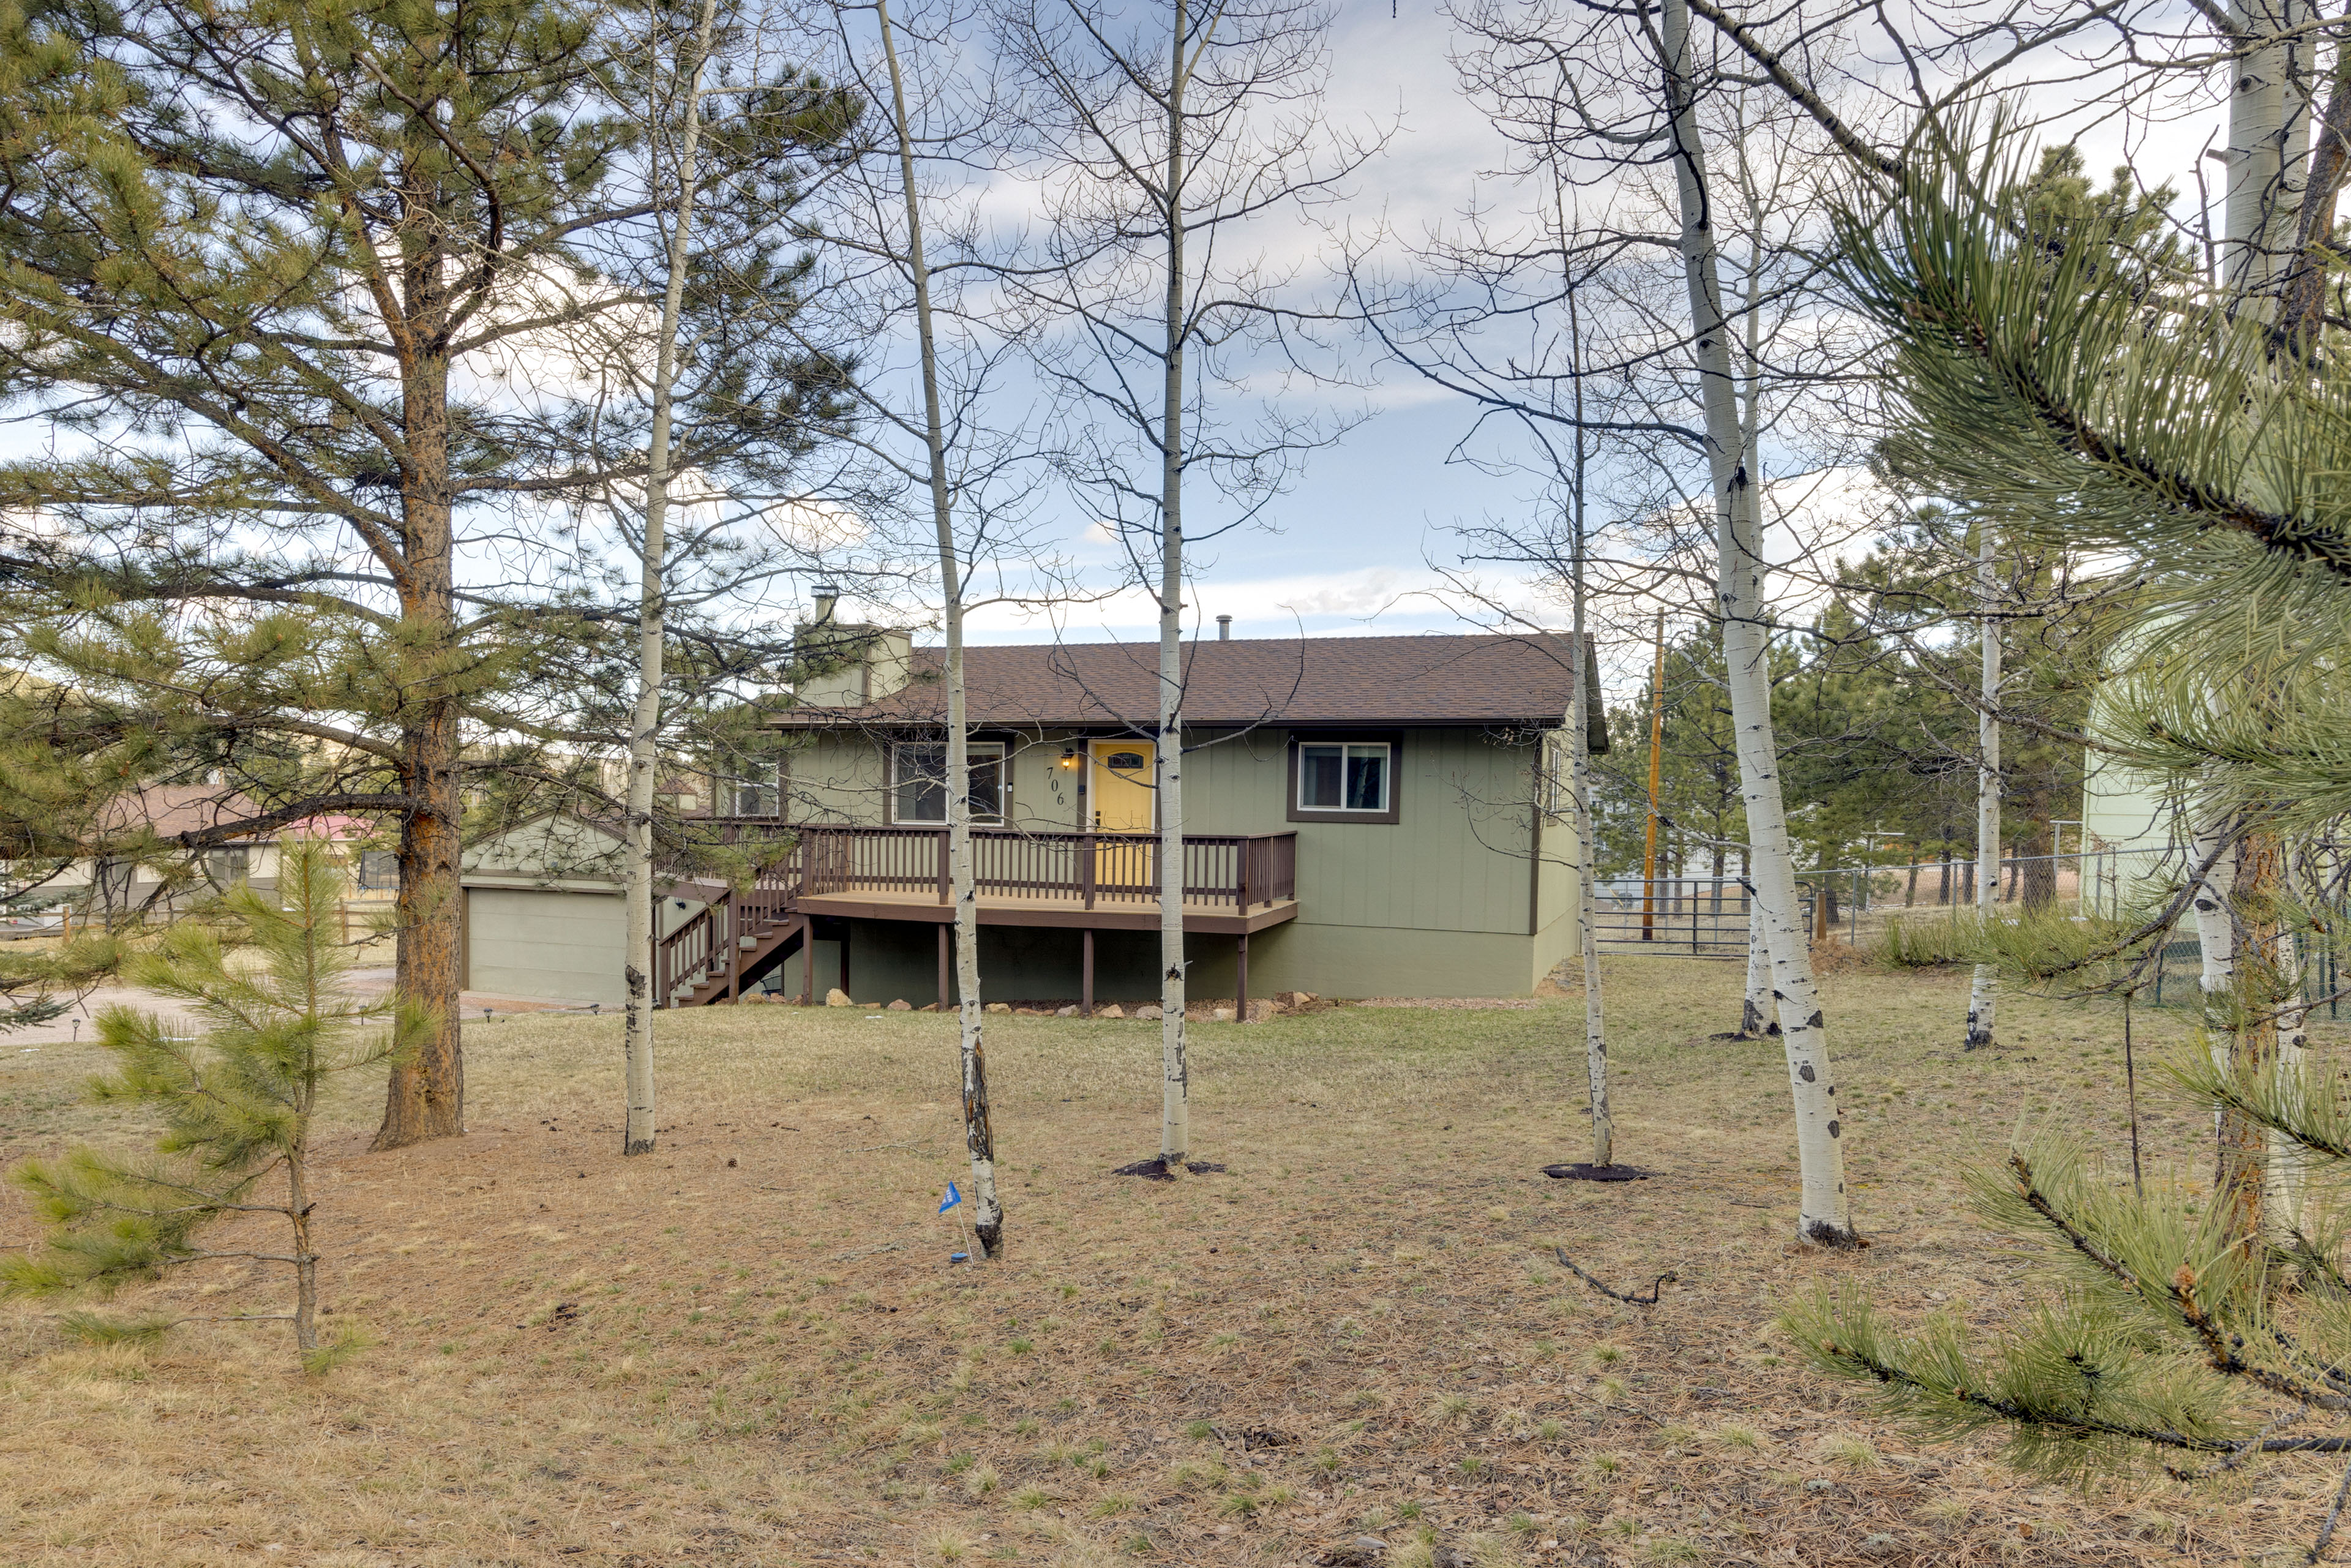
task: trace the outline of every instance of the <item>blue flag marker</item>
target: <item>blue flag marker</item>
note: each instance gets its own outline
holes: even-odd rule
[[[944,1214],[962,1202],[962,1196],[952,1179],[947,1186],[946,1194],[938,1208],[939,1214]]]

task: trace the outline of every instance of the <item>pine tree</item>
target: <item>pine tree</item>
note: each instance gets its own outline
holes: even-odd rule
[[[68,744],[101,752],[141,727],[201,732],[235,758],[295,738],[309,749],[258,818],[222,828],[246,834],[334,810],[398,822],[400,992],[439,1021],[392,1076],[379,1147],[461,1133],[459,863],[467,774],[486,767],[544,772],[518,746],[605,746],[622,725],[580,715],[580,670],[613,657],[611,628],[629,620],[577,571],[579,518],[646,473],[645,411],[622,373],[602,385],[579,358],[628,341],[650,296],[633,262],[648,251],[641,110],[616,89],[632,16],[533,0],[381,6],[331,0],[290,8],[239,0],[196,8],[140,0],[120,6],[43,8],[0,35],[0,376],[20,413],[44,413],[64,438],[59,453],[0,466],[0,580],[13,629],[48,673],[93,696]],[[696,377],[681,392],[672,465],[769,497],[833,418],[842,361],[785,345],[768,329],[797,298],[807,269],[779,254],[770,225],[711,218],[729,265],[703,267],[687,296]],[[857,106],[792,78],[732,97],[739,122],[712,138],[714,183],[763,215],[787,203],[807,150],[838,141]]]
[[[236,1321],[290,1321],[304,1364],[323,1369],[349,1343],[322,1343],[318,1325],[317,1188],[312,1169],[314,1116],[328,1082],[344,1074],[381,1072],[430,1036],[430,1020],[412,1007],[355,999],[344,984],[351,962],[340,931],[345,877],[333,849],[316,839],[290,838],[282,842],[277,903],[241,883],[224,896],[219,921],[184,921],[170,930],[159,949],[129,961],[125,979],[189,1007],[204,1031],[185,1039],[170,1019],[116,1005],[99,1015],[99,1042],[115,1057],[115,1072],[93,1085],[99,1100],[138,1103],[162,1117],[161,1158],[137,1161],[89,1147],[19,1166],[14,1176],[52,1227],[42,1250],[0,1260],[0,1291],[23,1296],[107,1295],[177,1266],[224,1259],[246,1259],[290,1270],[295,1297],[291,1312],[235,1313]],[[285,1251],[207,1246],[204,1232],[237,1215],[277,1215],[284,1219]],[[170,1319],[107,1320],[74,1313],[68,1322],[93,1336],[158,1332]]]
[[[2029,1139],[1970,1183],[1994,1222],[2043,1239],[2072,1275],[2065,1291],[1981,1349],[1948,1319],[1897,1333],[1861,1291],[1822,1297],[1789,1317],[1797,1340],[1823,1368],[1874,1384],[1893,1407],[1938,1434],[2004,1427],[2020,1462],[2065,1473],[2151,1451],[2236,1465],[2265,1452],[2351,1452],[2351,1435],[2278,1435],[2285,1425],[2351,1415],[2340,1370],[2351,1350],[2344,1232],[2325,1193],[2351,1176],[2351,1112],[2289,1051],[2260,1045],[2300,1028],[2294,940],[2321,935],[2273,858],[2280,835],[2337,819],[2351,800],[2351,763],[2340,743],[2350,702],[2335,654],[2351,625],[2350,371],[2330,329],[2302,352],[2147,238],[2122,203],[2084,219],[2037,209],[2023,196],[2017,153],[1996,132],[1982,146],[1918,159],[1896,204],[1842,222],[1843,267],[1893,344],[1899,426],[1888,457],[1925,486],[2000,512],[2005,532],[2058,549],[2109,551],[2128,565],[2144,616],[2117,645],[2129,657],[2102,698],[2096,738],[2126,763],[2196,781],[2208,811],[2258,822],[2247,851],[2273,858],[2225,912],[2234,972],[2210,1027],[2256,1045],[2189,1055],[2172,1069],[2178,1083],[2223,1119],[2223,1166],[2209,1199],[2162,1185],[2140,1193],[2095,1169],[2065,1137]],[[2073,938],[2077,951],[2037,956],[2078,976],[2108,958],[2125,967],[2182,916],[2224,843],[2219,842],[2137,931]],[[2263,1145],[2291,1139],[2306,1197],[2261,1224]],[[2314,1287],[2295,1297],[2271,1289],[2283,1266]],[[2066,938],[2044,930],[2023,934],[2046,948]]]

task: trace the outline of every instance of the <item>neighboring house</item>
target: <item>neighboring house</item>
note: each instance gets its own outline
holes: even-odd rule
[[[2081,779],[2081,827],[2084,845],[2092,854],[2121,859],[2131,869],[2126,882],[2136,882],[2171,849],[2186,841],[2189,831],[2179,819],[2179,803],[2164,779],[2090,752],[2083,765]]]
[[[2186,877],[2195,832],[2180,782],[2161,773],[2131,767],[2094,747],[2085,750],[2080,872],[2085,912],[2112,916],[2174,893]],[[2094,733],[2109,721],[2110,687],[2094,696],[2089,723]],[[2192,942],[2192,922],[2178,934]]]
[[[1564,636],[1406,636],[1197,642],[1186,644],[1186,946],[1191,995],[1527,995],[1573,949],[1572,823],[1560,786],[1561,728],[1572,694]],[[779,845],[748,889],[677,879],[663,890],[653,990],[674,1005],[725,1000],[753,990],[818,998],[837,986],[862,1000],[951,1001],[941,657],[896,630],[826,625],[824,645],[847,654],[799,687],[796,705],[770,720],[788,745],[769,813],[701,818],[706,826]],[[1159,996],[1154,647],[1106,643],[976,647],[967,651],[983,971],[990,998],[1144,1001]],[[615,827],[559,814],[497,834],[465,852],[468,989],[616,1005],[622,999],[622,841]]]
[[[78,860],[40,883],[33,896],[85,914],[103,915],[152,908],[169,912],[193,897],[208,896],[242,882],[266,891],[277,886],[278,842],[284,836],[304,833],[353,841],[371,836],[372,825],[355,818],[329,815],[231,837],[201,848],[183,848],[173,841],[262,816],[262,807],[237,789],[216,784],[157,784],[127,793],[111,803],[99,826],[108,839],[124,844],[124,856]],[[375,894],[389,898],[393,874],[388,854],[365,851],[354,865],[355,903]],[[143,851],[132,854],[133,841],[143,841]]]

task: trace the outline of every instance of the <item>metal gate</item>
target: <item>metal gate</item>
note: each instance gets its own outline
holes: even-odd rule
[[[1750,894],[1736,877],[1698,877],[1614,880],[1595,885],[1593,920],[1597,946],[1606,954],[1745,958],[1749,945]],[[1799,888],[1803,929],[1812,930],[1813,894],[1809,884]]]

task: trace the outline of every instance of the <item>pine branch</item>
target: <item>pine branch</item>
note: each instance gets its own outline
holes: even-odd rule
[[[2062,1234],[2072,1247],[2121,1285],[2136,1293],[2142,1293],[2141,1282],[2130,1270],[2059,1213],[2043,1193],[2036,1186],[2029,1163],[2021,1153],[2011,1151],[2009,1166],[2015,1175],[2017,1195],[2033,1211]]]

